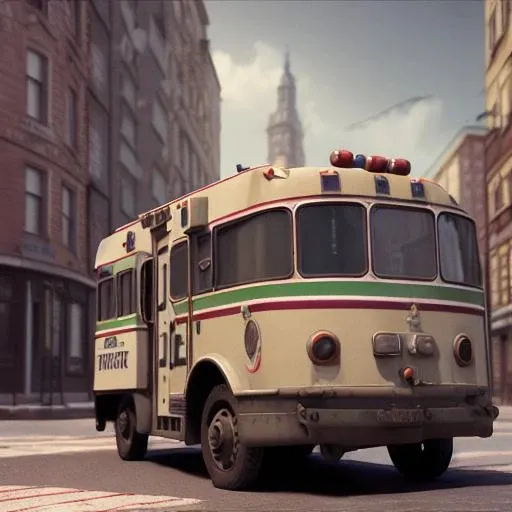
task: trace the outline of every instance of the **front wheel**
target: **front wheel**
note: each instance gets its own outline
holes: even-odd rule
[[[453,453],[453,438],[439,439],[427,440],[421,443],[388,446],[388,452],[395,467],[399,472],[407,478],[415,480],[434,480],[439,477],[448,469]]]
[[[214,486],[221,489],[232,490],[243,490],[252,486],[258,478],[262,464],[264,450],[262,448],[248,447],[240,443],[238,436],[236,409],[236,401],[229,389],[224,385],[219,385],[212,390],[204,406],[201,425],[201,445],[204,462]]]
[[[115,423],[116,442],[119,456],[124,460],[140,460],[144,459],[147,450],[148,440],[148,435],[137,432],[136,427],[136,415],[133,403],[131,399],[124,399],[121,403],[119,407]]]

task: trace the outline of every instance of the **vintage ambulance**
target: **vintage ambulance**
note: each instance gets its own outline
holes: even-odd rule
[[[317,445],[324,456],[335,461],[348,451],[386,445],[394,466],[408,478],[434,479],[450,465],[454,436],[490,437],[498,410],[491,402],[490,363],[485,295],[474,222],[438,184],[412,177],[408,160],[359,155],[341,149],[331,154],[331,166],[284,169],[277,167],[238,168],[236,174],[148,212],[101,241],[95,263],[98,281],[94,387],[97,431],[104,430],[107,421],[114,421],[119,455],[126,460],[144,459],[150,435],[180,440],[189,445],[199,444],[214,486],[235,490],[248,488],[255,482],[267,458],[295,461],[310,454]]]

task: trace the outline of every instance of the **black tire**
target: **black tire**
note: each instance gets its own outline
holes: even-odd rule
[[[116,442],[119,455],[121,459],[129,461],[140,460],[144,459],[147,451],[148,441],[148,435],[137,432],[136,427],[136,416],[133,401],[129,399],[125,399],[120,404],[116,418],[115,425]]]
[[[429,481],[434,480],[441,476],[449,467],[453,453],[453,438],[439,439],[427,440],[421,443],[388,446],[388,452],[395,467],[402,475],[411,480]]]
[[[239,442],[237,429],[236,400],[226,385],[217,385],[211,392],[204,405],[201,423],[201,445],[204,462],[214,486],[220,489],[233,490],[244,490],[253,486],[258,479],[263,460],[264,448],[247,447]],[[228,435],[223,437],[218,428],[219,424]],[[224,442],[216,448],[212,443],[220,440]],[[210,433],[213,438],[210,442]]]

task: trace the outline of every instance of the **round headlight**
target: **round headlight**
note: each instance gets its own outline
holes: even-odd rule
[[[454,343],[454,356],[458,364],[463,367],[468,366],[472,363],[473,359],[473,352],[472,343],[468,336],[461,334],[455,338]]]
[[[254,320],[249,320],[246,325],[244,336],[245,349],[248,357],[252,360],[255,355],[257,351],[258,345],[260,339],[260,335],[258,327]]]
[[[333,363],[338,359],[340,347],[338,339],[331,333],[325,332],[317,333],[309,340],[307,349],[309,357],[314,364],[323,365]]]

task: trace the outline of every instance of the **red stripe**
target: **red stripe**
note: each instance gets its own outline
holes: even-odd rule
[[[392,302],[375,300],[334,299],[320,300],[316,299],[314,300],[300,301],[296,300],[273,302],[256,303],[249,306],[251,312],[277,311],[281,310],[340,309],[364,309],[387,310],[401,310],[410,308],[413,303],[420,306],[420,311],[455,313],[466,314],[478,316],[484,316],[484,312],[471,307],[450,305],[422,303],[413,300],[409,301]],[[195,314],[193,320],[202,320],[235,315],[240,313],[240,305],[236,306],[228,306],[224,308]],[[176,318],[176,324],[185,323],[188,319],[187,315]]]
[[[103,263],[96,269],[98,274],[99,274],[101,268],[105,266],[107,266],[122,260],[135,255],[137,253],[133,252],[129,253],[131,254],[126,254],[122,256],[117,258]]]
[[[114,497],[125,496],[129,496],[119,493],[107,495],[102,496],[85,498],[73,500],[69,500],[51,504],[54,505],[59,505],[71,503],[75,503],[86,502],[94,500],[103,499]],[[19,512],[36,509],[41,507],[52,506],[50,505],[42,505],[37,505],[21,509],[18,509],[11,512]],[[75,491],[65,491],[68,493],[75,493],[90,492],[88,491],[79,490]],[[61,492],[57,494],[62,494]],[[43,495],[43,497],[48,495]]]
[[[321,199],[330,198],[334,197],[339,198],[339,194],[324,194],[320,195],[316,194],[317,195],[300,196],[286,197],[278,199],[266,201],[255,204],[243,209],[227,214],[216,219],[210,222],[209,226],[220,221],[223,221],[233,217],[248,213],[252,211],[266,206],[293,201],[315,199]]]
[[[94,334],[96,339],[104,337],[108,335],[109,336],[115,335],[141,330],[145,330],[148,328],[144,326],[137,326],[135,327],[131,327],[108,330],[107,330],[98,334],[98,333]]]
[[[268,201],[264,201],[219,217],[210,221],[208,225],[209,226],[221,221],[244,214],[248,213],[252,211],[266,206],[293,201],[316,199],[340,198],[339,194],[313,194],[315,195],[284,197]],[[116,233],[121,231],[139,222],[139,220],[137,220],[128,225],[121,227]],[[102,264],[101,266],[113,263],[111,262]],[[122,258],[112,261],[115,262]]]
[[[61,491],[45,494],[36,494],[29,496],[25,496],[13,498],[8,498],[0,499],[0,502],[11,501],[15,501],[19,500],[39,498],[43,498],[47,496],[51,496],[64,494],[77,493],[86,492],[81,490],[64,490],[66,491]],[[17,492],[17,490],[13,490],[15,491],[10,492]],[[18,509],[21,510],[28,510],[26,509]],[[30,508],[36,508],[35,506]],[[40,507],[40,505],[37,506]]]
[[[246,365],[246,368],[249,373],[254,374],[259,370],[261,363],[261,352],[259,352],[257,356],[257,358],[253,366]]]
[[[35,488],[35,486],[30,486],[26,487],[22,487],[15,489],[10,489],[0,490],[0,494],[10,492],[16,492]]]
[[[170,205],[178,203],[195,194],[201,192],[210,188],[226,182],[239,176],[238,173],[207,185],[199,189],[193,191],[185,195],[168,204]],[[139,222],[139,219],[137,219],[125,225],[118,228],[115,232],[119,232]],[[249,172],[271,166],[269,164],[265,164],[257,167],[253,167],[243,172]],[[165,206],[164,204],[145,213],[156,211]]]

